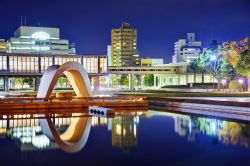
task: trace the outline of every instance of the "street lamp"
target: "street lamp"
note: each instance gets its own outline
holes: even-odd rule
[[[242,86],[244,82],[244,80],[243,79],[239,79],[238,81],[240,85],[240,91],[243,87]]]
[[[221,82],[223,86],[223,92],[225,88],[224,89],[225,84],[226,86],[227,80],[223,79]]]
[[[215,61],[217,58],[217,56],[216,55],[212,55],[210,58],[211,61]]]
[[[213,65],[213,69],[216,64],[217,56],[214,54],[213,53],[210,57],[210,61],[215,62],[211,65]],[[214,81],[215,77],[214,79],[215,75],[213,73],[213,89],[214,87]]]

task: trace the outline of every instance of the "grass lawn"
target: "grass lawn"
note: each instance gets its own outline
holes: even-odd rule
[[[140,95],[150,97],[250,97],[250,92],[238,92],[234,93],[216,92],[175,92],[171,91],[157,90],[145,90],[147,91],[137,92],[118,92],[114,94],[117,95]]]

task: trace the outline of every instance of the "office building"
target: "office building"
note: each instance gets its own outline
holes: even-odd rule
[[[76,53],[75,46],[74,44],[70,44],[68,40],[60,39],[60,29],[58,28],[36,27],[24,26],[20,26],[14,33],[14,37],[11,37],[8,41],[9,48],[8,53],[12,53],[35,54],[40,54],[61,55],[71,55],[69,54],[75,55]]]
[[[191,62],[195,60],[199,55],[202,50],[201,46],[201,42],[195,40],[195,33],[188,33],[186,39],[180,39],[175,43],[174,54],[172,58],[172,63],[189,62]]]
[[[148,57],[144,58],[141,58],[141,66],[150,66],[163,65],[163,59],[161,58],[155,58]]]
[[[140,61],[139,54],[137,46],[137,30],[132,28],[128,23],[123,23],[121,27],[118,29],[112,29],[111,38],[111,60],[112,66],[140,66]]]
[[[4,39],[0,39],[0,53],[6,53],[8,50],[7,44]]]

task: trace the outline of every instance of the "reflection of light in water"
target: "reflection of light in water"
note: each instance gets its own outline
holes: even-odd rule
[[[137,112],[137,115],[141,116],[142,115],[145,113],[141,112]]]
[[[134,136],[136,137],[137,136],[136,125],[135,123],[134,125]]]
[[[28,144],[32,142],[32,138],[30,137],[24,137],[20,138],[20,141],[24,144]]]
[[[118,124],[114,127],[116,127],[116,134],[121,135],[121,129],[122,131],[121,127],[121,126],[122,125]]]
[[[50,143],[50,140],[44,135],[39,135],[41,136],[36,136],[32,137],[32,143],[35,147],[43,149],[44,148],[48,147]]]
[[[189,133],[193,132],[192,131],[192,121],[190,119],[189,124]]]
[[[41,127],[39,126],[35,126],[31,127],[21,127],[13,128],[12,130],[12,134],[13,138],[16,138],[20,140],[22,144],[31,144],[35,147],[41,149],[43,149],[49,146],[50,145],[50,141],[47,136],[43,135],[40,135],[41,129]]]
[[[123,135],[126,135],[126,129],[124,127],[123,131]]]
[[[137,116],[135,117],[134,118],[134,123],[139,124],[139,117]]]
[[[214,119],[211,123],[211,128],[214,134],[215,132],[216,134],[216,121]]]
[[[107,125],[108,121],[108,118],[98,117],[94,117],[93,115],[91,125],[94,126],[103,125]]]

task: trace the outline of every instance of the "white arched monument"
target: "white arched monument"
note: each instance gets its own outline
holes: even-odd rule
[[[66,77],[67,77],[73,88],[78,98],[79,97],[91,97],[91,86],[88,75],[86,71],[81,64],[80,64],[76,62],[68,62],[61,65],[54,65],[49,67],[44,73],[41,80],[38,91],[37,96],[39,98],[49,98],[58,80],[63,73]]]
[[[50,96],[59,78],[63,73],[67,77],[73,88],[78,98],[79,97],[91,97],[91,87],[87,72],[85,70],[82,65],[76,62],[68,62],[61,65],[50,66],[44,73],[40,83],[37,95],[38,98],[43,98],[48,99]],[[72,118],[71,122],[69,126],[65,132],[59,135],[57,132],[55,127],[50,117],[45,115],[41,115],[45,119],[40,119],[39,122],[42,128],[43,133],[50,138],[55,140],[61,149],[67,152],[76,152],[82,149],[85,145],[87,141],[89,134],[91,126],[91,117],[78,117]],[[77,113],[76,116],[81,116],[82,114]]]

